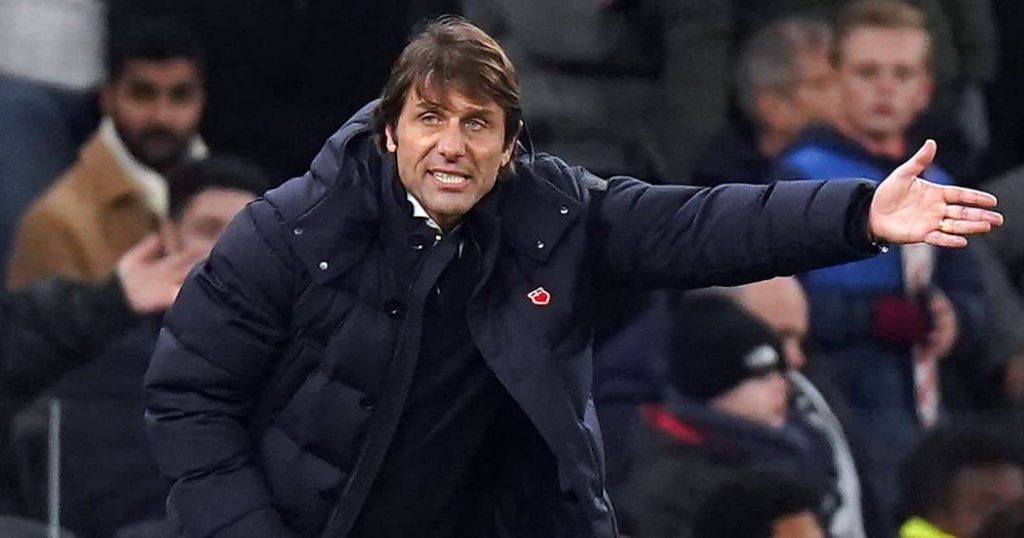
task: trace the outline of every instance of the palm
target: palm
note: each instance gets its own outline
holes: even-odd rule
[[[985,209],[996,205],[996,197],[980,191],[934,184],[918,177],[933,160],[936,150],[934,141],[928,141],[912,158],[892,172],[877,188],[869,212],[869,226],[872,236],[883,241],[898,244],[922,242],[944,247],[961,247],[967,244],[965,235],[989,232],[992,226],[1002,224],[1002,215]]]

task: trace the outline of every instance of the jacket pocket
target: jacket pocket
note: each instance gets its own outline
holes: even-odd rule
[[[305,450],[279,428],[270,428],[263,437],[260,450],[265,475],[275,506],[286,525],[302,535],[312,535],[323,526],[348,475],[333,465]]]

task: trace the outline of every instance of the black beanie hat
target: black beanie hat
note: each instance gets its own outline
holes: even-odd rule
[[[671,386],[686,396],[702,401],[707,401],[734,388],[746,380],[786,370],[778,339],[773,331],[726,296],[705,293],[690,296],[678,308],[671,342],[668,368]]]

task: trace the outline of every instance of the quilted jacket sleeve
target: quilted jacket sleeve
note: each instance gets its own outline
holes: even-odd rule
[[[253,463],[253,446],[247,426],[256,398],[286,338],[294,282],[282,244],[275,241],[276,228],[271,224],[262,230],[257,223],[276,222],[272,207],[261,201],[252,204],[235,219],[206,262],[200,265],[186,282],[165,321],[146,378],[146,422],[154,453],[162,472],[174,481],[167,505],[173,518],[178,519],[188,537],[286,537],[292,535],[274,509],[268,488],[258,468]]]
[[[618,177],[605,182],[594,178],[585,181],[592,192],[591,230],[597,265],[608,279],[656,287],[699,287],[711,285],[733,285],[869,257],[877,252],[868,239],[865,216],[874,190],[871,182],[854,180],[816,181],[797,181],[765,185],[726,185],[706,189],[676,186],[653,186],[630,178]]]

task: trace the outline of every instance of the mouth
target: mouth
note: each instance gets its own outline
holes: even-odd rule
[[[437,171],[434,171],[430,173],[440,184],[447,186],[458,186],[466,183],[469,181],[469,177],[464,175],[454,173]]]

